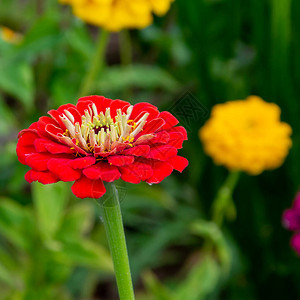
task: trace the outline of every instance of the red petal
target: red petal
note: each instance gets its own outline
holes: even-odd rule
[[[82,121],[81,114],[79,113],[76,107],[72,108],[74,107],[70,107],[69,109],[68,107],[68,111],[73,115],[75,121],[74,122],[74,123],[79,122],[81,125]]]
[[[187,167],[189,163],[187,159],[183,157],[179,156],[175,156],[171,158],[168,161],[173,167],[176,170],[180,172],[181,172]]]
[[[62,130],[63,133],[66,129],[66,128],[63,122],[62,121],[59,116],[62,115],[59,111],[55,110],[51,110],[49,111],[48,112],[48,113],[52,118],[58,122],[59,126]]]
[[[53,154],[70,153],[68,154],[74,153],[74,150],[70,149],[70,147],[60,144],[48,139],[36,139],[34,143],[34,144],[36,151],[41,152],[49,152]]]
[[[122,166],[127,165],[133,163],[134,159],[134,157],[132,156],[119,155],[115,155],[113,156],[109,156],[108,159],[108,163],[109,163],[116,166]]]
[[[119,167],[119,171],[121,172],[121,179],[127,182],[137,184],[138,182],[139,184],[141,180],[137,173],[133,170],[127,167]]]
[[[164,126],[165,122],[163,119],[159,118],[158,119],[154,119],[149,122],[146,123],[143,130],[140,134],[141,135],[152,133],[154,133],[160,129]]]
[[[156,133],[155,132],[155,136],[152,140],[151,138],[150,144],[155,144],[159,143],[164,144],[168,143],[168,142],[170,138],[169,134],[165,131],[160,131]]]
[[[142,102],[134,105],[130,118],[131,120],[135,120],[140,114],[144,115],[145,111],[149,113],[147,120],[151,120],[158,117],[159,116],[159,112],[157,108],[153,105],[149,103],[143,102]]]
[[[137,146],[127,149],[122,152],[122,154],[128,155],[141,156],[145,156],[149,153],[150,149],[150,146],[146,145],[141,145]]]
[[[104,97],[102,96],[94,95],[92,96],[88,96],[80,98],[76,106],[79,112],[83,115],[85,109],[88,109],[88,105],[93,103],[96,105],[98,113],[102,112],[105,113],[106,108],[110,107],[112,100]]]
[[[68,104],[61,105],[61,106],[56,110],[62,114],[63,112],[64,114],[64,110],[69,110],[71,108],[75,108],[76,110],[76,106],[73,104],[68,103]]]
[[[131,165],[129,166],[133,173],[134,171],[136,174],[140,179],[144,181],[153,176],[152,163],[153,162],[149,163],[150,162],[145,160],[141,159],[143,160],[136,161]]]
[[[154,139],[155,135],[156,134],[149,134],[145,135],[141,135],[139,138],[138,137],[134,143],[135,145],[144,144],[151,144],[151,141]]]
[[[117,109],[121,109],[121,111],[126,113],[127,108],[130,106],[130,102],[129,104],[128,102],[117,99],[118,100],[113,100],[111,103],[110,107],[111,117],[113,118],[115,117],[117,113]]]
[[[167,162],[154,161],[152,162],[153,176],[147,180],[147,183],[158,183],[162,181],[163,179],[171,174],[173,170],[173,168],[171,164]]]
[[[58,127],[53,125],[54,124],[47,124],[45,128],[45,131],[51,136],[57,139],[59,134],[61,135],[65,132],[62,129]]]
[[[49,126],[49,123],[46,127],[46,131],[57,141],[71,148],[72,150],[74,147],[74,152],[77,152],[83,155],[87,156],[89,154],[81,148],[76,145],[76,141],[75,139],[71,140],[71,138],[64,136],[63,135],[61,129],[56,127],[51,124]]]
[[[171,157],[175,156],[177,153],[177,149],[171,146],[167,145],[158,145],[160,146],[156,146],[152,147],[149,153],[146,157],[146,158],[164,161],[166,161]]]
[[[73,181],[79,179],[81,175],[81,172],[77,170],[72,169],[69,165],[70,159],[60,158],[53,158],[48,161],[47,166],[49,170],[59,177],[59,179],[66,182],[71,181]]]
[[[34,141],[38,138],[38,135],[36,133],[28,131],[24,132],[21,132],[20,135],[17,145],[16,150],[17,155],[19,160],[22,164],[26,164],[25,160],[27,156],[31,154],[36,152],[34,145]]]
[[[38,123],[37,121],[37,126],[38,132],[39,132],[41,136],[45,136],[48,137],[49,135],[46,131],[45,129],[48,124],[52,124],[54,126],[58,127],[60,126],[58,122],[55,120],[47,116],[42,116],[44,117],[40,117]]]
[[[171,129],[167,130],[168,133],[176,132],[177,133],[181,133],[185,141],[186,140],[188,139],[187,134],[187,133],[184,127],[180,126],[176,126],[178,127],[169,128]]]
[[[166,122],[162,129],[168,129],[177,125],[179,122],[172,114],[166,111],[164,111],[160,113],[159,118],[163,118],[165,121]]]
[[[31,124],[28,129],[24,129],[19,132],[18,137],[19,138],[26,132],[34,133],[38,135],[37,126],[37,122],[35,122]]]
[[[25,175],[25,179],[30,183],[34,181],[37,181],[43,184],[50,184],[55,183],[59,181],[59,178],[54,174],[48,171],[44,172],[34,171],[36,170],[29,170]]]
[[[119,142],[117,141],[113,143],[111,147],[111,152],[114,153],[120,152],[128,147],[128,145],[122,142]]]
[[[102,107],[100,108],[103,113],[105,113],[106,109],[106,108],[110,107],[113,101],[113,100],[103,97],[102,102]]]
[[[28,129],[33,129],[31,130],[36,129],[37,129],[37,122],[35,122],[31,124]]]
[[[69,111],[73,116],[74,118],[74,123],[79,122],[81,125],[82,118],[81,120],[81,115],[78,111],[75,105],[71,104],[66,104],[61,106],[56,110],[61,114],[65,114],[65,110]]]
[[[27,172],[26,173],[24,177],[27,182],[32,183],[33,181],[31,175],[32,170],[30,170]]]
[[[69,166],[73,168],[74,169],[83,169],[92,165],[95,164],[96,160],[96,158],[92,156],[87,156],[85,157],[77,158],[69,162]]]
[[[172,146],[178,149],[181,149],[182,147],[183,141],[184,143],[184,138],[182,134],[181,133],[173,132],[174,133],[170,133],[170,139],[168,143],[168,145]]]
[[[114,181],[120,178],[121,175],[117,167],[104,162],[98,162],[97,164],[87,168],[83,170],[84,175],[90,179],[95,179],[93,180],[100,179],[100,177],[103,181],[110,182]]]
[[[37,171],[44,171],[48,170],[47,164],[49,160],[53,158],[54,156],[54,155],[47,153],[33,153],[35,154],[28,155],[25,160],[26,164],[30,167]]]
[[[87,178],[83,175],[80,179],[76,180],[71,189],[75,196],[82,199],[85,198],[93,198],[97,199],[104,195],[106,191],[106,190],[102,181],[103,180],[91,180]]]
[[[81,115],[84,115],[85,114],[85,110],[89,110],[89,105],[92,105],[93,103],[92,101],[88,100],[83,101],[81,97],[79,100],[80,100],[82,101],[78,101],[77,105],[76,106],[77,109]],[[85,96],[84,98],[86,98]]]
[[[84,96],[78,99],[78,103],[77,104],[80,102],[92,101],[92,102],[96,103],[100,101],[102,104],[102,100],[106,98],[104,96],[96,95],[90,95],[88,96]]]

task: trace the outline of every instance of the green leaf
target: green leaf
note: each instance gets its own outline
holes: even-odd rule
[[[32,60],[36,59],[36,56],[43,53],[47,53],[52,50],[55,46],[61,42],[63,35],[63,31],[61,31],[59,27],[59,23],[57,17],[51,13],[42,17],[37,20],[36,21],[24,37],[24,40],[12,55],[16,57],[24,59]]]
[[[169,210],[173,210],[176,206],[176,202],[174,198],[168,193],[163,189],[157,186],[150,186],[145,183],[141,183],[138,185],[133,185],[128,187],[127,196],[128,200],[123,202],[122,200],[122,207],[125,207],[127,209],[140,208],[144,209],[148,206],[155,206],[161,210],[162,207]]]
[[[97,89],[102,93],[117,92],[121,92],[130,87],[135,88],[147,89],[151,89],[160,88],[169,91],[173,91],[178,88],[179,84],[168,72],[156,66],[140,65],[133,65],[127,67],[121,66],[116,66],[107,68],[103,71],[100,79],[97,85]]]
[[[90,37],[89,33],[85,24],[86,23],[80,22],[76,22],[74,26],[66,33],[66,38],[71,47],[86,58],[90,58],[93,54],[94,48],[94,44]]]
[[[33,239],[34,226],[33,221],[33,217],[28,210],[23,207],[15,202],[7,198],[1,197],[0,200],[0,234],[4,236],[8,241],[18,248],[25,250],[30,249],[31,243]]]
[[[48,185],[44,185],[37,183],[32,184],[33,194],[33,198],[39,226],[39,230],[41,235],[44,239],[52,239],[54,235],[60,227],[61,224],[65,206],[67,202],[68,196],[68,187],[66,183],[61,182],[54,184]]]
[[[61,240],[66,240],[75,239],[81,236],[89,230],[90,230],[94,220],[94,215],[92,203],[89,201],[84,202],[79,202],[70,208],[66,214],[62,222],[61,228],[57,234],[57,238]]]
[[[108,250],[101,246],[89,241],[89,240],[76,238],[76,240],[68,242],[63,242],[60,249],[56,253],[56,258],[64,264],[68,264],[73,266],[77,265],[86,266],[103,270],[104,271],[113,272],[113,264]]]
[[[192,233],[193,233],[210,240],[215,244],[217,252],[221,261],[223,268],[224,273],[226,274],[230,271],[232,260],[229,247],[225,238],[223,234],[217,225],[213,222],[209,222],[202,220],[197,220],[191,225],[191,229]]]
[[[142,273],[142,279],[144,284],[146,288],[154,297],[154,299],[159,300],[174,300],[175,297],[173,293],[166,287],[161,283],[159,281],[153,273],[149,271]]]
[[[71,99],[68,101],[73,101],[73,99],[76,99],[76,95],[78,92],[78,86],[77,81],[74,77],[73,73],[80,73],[77,68],[76,70],[72,69],[71,66],[66,66],[66,70],[61,72],[61,73],[56,74],[52,80],[51,87],[51,94],[53,98],[54,104],[54,105],[58,106],[62,105],[66,103],[66,99]],[[71,71],[71,77],[70,74],[70,69]],[[75,62],[75,57],[74,60]],[[68,88],[65,87],[67,86]]]
[[[131,262],[131,266],[133,277],[137,276],[143,268],[150,265],[158,262],[160,255],[165,248],[170,244],[177,241],[179,239],[185,234],[186,230],[186,223],[177,222],[162,224],[159,229],[154,230],[152,235],[147,240],[143,242],[142,246],[136,251],[133,256],[135,258]]]
[[[10,286],[14,288],[18,288],[22,287],[22,282],[20,278],[19,277],[20,273],[20,269],[17,269],[17,262],[8,252],[1,248],[0,249],[0,281],[1,281]],[[18,272],[15,271],[18,270]]]
[[[192,269],[185,280],[181,283],[179,287],[176,291],[176,295],[175,300],[186,300],[188,295],[188,300],[199,300],[206,299],[207,296],[213,292],[218,284],[220,277],[220,268],[215,260],[211,256],[206,256],[196,265]]]
[[[24,106],[28,110],[32,109],[34,98],[34,90],[35,92],[33,70],[29,64],[23,61],[16,60],[12,60],[1,58],[0,61],[0,89],[11,95],[16,97]]]
[[[6,136],[11,133],[10,131],[15,124],[16,122],[15,116],[9,108],[5,103],[3,99],[0,94],[0,136]]]

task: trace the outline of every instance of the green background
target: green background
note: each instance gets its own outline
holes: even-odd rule
[[[260,96],[266,101],[278,103],[282,110],[282,119],[293,127],[293,147],[283,167],[254,177],[243,174],[233,195],[236,211],[232,210],[221,231],[210,220],[213,199],[228,174],[224,168],[215,166],[205,154],[198,138],[198,131],[208,117],[197,115],[178,119],[182,122],[189,122],[188,139],[180,153],[189,159],[189,167],[181,174],[175,172],[158,186],[138,185],[119,183],[128,246],[137,299],[186,300],[213,299],[300,299],[300,260],[288,245],[291,234],[283,228],[281,219],[283,211],[290,206],[299,187],[300,177],[300,119],[299,115],[300,63],[300,1],[294,0],[176,0],[168,14],[161,18],[156,18],[153,25],[143,30],[130,30],[133,59],[132,65],[122,65],[120,58],[121,39],[117,33],[111,35],[106,55],[106,67],[98,74],[92,93],[129,101],[133,104],[142,101],[151,102],[162,110],[172,110],[188,91],[209,113],[214,104],[236,99],[243,99],[252,94]],[[66,103],[76,103],[81,82],[92,58],[98,29],[83,23],[72,15],[69,8],[60,5],[54,0],[40,1],[0,0],[0,25],[9,27],[24,35],[23,42],[18,45],[12,45],[0,39],[0,198],[0,299],[94,299],[117,299],[107,244],[97,205],[91,200],[79,200],[70,195],[70,184],[57,184],[50,186],[28,185],[23,177],[28,168],[17,161],[15,150],[18,132],[52,109]]]

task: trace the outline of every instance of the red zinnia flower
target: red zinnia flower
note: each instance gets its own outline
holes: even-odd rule
[[[123,100],[113,100],[98,96],[88,96],[79,99],[77,105],[67,104],[48,112],[51,117],[46,116],[42,117],[28,128],[20,132],[17,148],[18,161],[32,168],[25,174],[25,179],[29,182],[37,181],[44,184],[54,183],[60,181],[75,181],[72,187],[73,193],[80,198],[99,198],[106,192],[103,181],[111,182],[120,178],[125,181],[132,183],[138,183],[142,180],[148,183],[158,183],[171,174],[174,169],[181,172],[188,164],[187,159],[177,155],[177,149],[182,148],[183,141],[188,139],[186,131],[182,126],[175,127],[179,121],[171,114],[165,111],[161,112],[154,106],[148,103],[139,103],[133,106]]]

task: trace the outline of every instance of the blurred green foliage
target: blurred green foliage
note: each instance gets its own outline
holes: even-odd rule
[[[93,93],[126,100],[133,102],[148,101],[164,109],[172,107],[185,91],[191,91],[209,111],[214,104],[234,99],[242,99],[251,94],[256,94],[268,101],[277,103],[282,109],[282,119],[293,126],[293,148],[285,164],[277,170],[253,177],[243,174],[233,196],[236,207],[236,219],[225,223],[222,229],[210,221],[212,202],[227,175],[223,168],[214,166],[211,160],[204,155],[198,136],[198,130],[206,120],[200,118],[192,120],[189,139],[181,153],[190,160],[189,168],[181,175],[174,174],[158,186],[121,184],[124,195],[122,205],[132,271],[138,300],[262,299],[300,299],[300,262],[289,246],[290,234],[283,229],[281,223],[281,212],[291,204],[300,182],[300,120],[299,116],[300,44],[300,2],[296,0],[176,0],[167,16],[156,20],[153,25],[143,30],[130,32],[133,54],[133,64],[124,66],[120,64],[120,40],[118,34],[112,34],[106,56],[106,66],[95,81]],[[10,44],[0,38],[0,196],[0,299],[107,299],[115,299],[112,268],[104,232],[98,216],[98,208],[91,200],[80,201],[71,197],[69,184],[57,184],[50,186],[33,185],[31,190],[23,178],[27,168],[17,161],[15,150],[17,133],[51,109],[63,104],[76,102],[80,86],[95,48],[96,29],[83,23],[72,15],[69,9],[60,5],[54,0],[41,1],[27,0],[0,0],[0,26],[7,26],[22,34],[24,40],[19,44]]]

